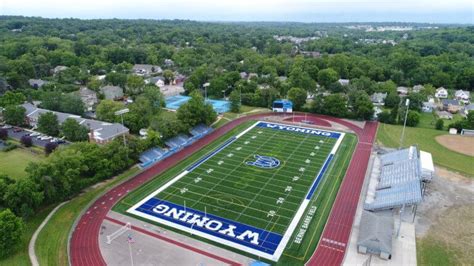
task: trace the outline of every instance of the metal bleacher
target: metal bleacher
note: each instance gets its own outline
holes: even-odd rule
[[[141,154],[139,158],[140,162],[140,166],[143,168],[151,166],[151,165],[160,161],[187,146],[206,135],[212,132],[212,128],[202,124],[197,126],[190,130],[192,137],[182,133],[176,136],[165,141],[165,143],[168,149],[164,149],[156,147],[147,150]]]
[[[404,184],[385,189],[377,190],[375,193],[375,201],[368,204],[364,204],[364,209],[369,210],[379,210],[390,209],[398,206],[416,204],[422,201],[422,195],[421,182],[416,180]]]
[[[422,170],[417,148],[414,145],[409,148],[388,153],[380,156],[381,165],[380,172],[375,189],[373,199],[365,201],[364,209],[369,210],[381,210],[394,208],[404,205],[416,204],[422,201]]]

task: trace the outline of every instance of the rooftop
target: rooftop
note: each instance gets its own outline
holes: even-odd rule
[[[57,115],[58,121],[61,125],[66,119],[71,118],[75,120],[80,124],[85,126],[90,129],[94,131],[94,138],[98,140],[108,140],[113,138],[116,136],[128,133],[129,129],[125,127],[118,123],[112,123],[89,119],[83,118],[77,115],[59,112],[38,108],[28,102],[22,105],[26,109],[26,113],[29,118],[37,121],[40,115],[49,112],[51,112]]]

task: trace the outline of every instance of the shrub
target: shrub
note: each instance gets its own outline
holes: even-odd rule
[[[436,122],[435,127],[437,130],[443,130],[444,126],[444,121],[442,119],[438,119]]]
[[[31,147],[33,143],[32,138],[29,136],[25,135],[21,137],[20,142],[26,147]]]
[[[44,150],[47,155],[51,153],[57,148],[58,144],[53,142],[50,142],[45,145]]]
[[[0,139],[2,140],[6,140],[8,137],[8,130],[3,128],[0,128]]]

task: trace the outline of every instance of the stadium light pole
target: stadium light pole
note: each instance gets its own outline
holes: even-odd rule
[[[121,117],[122,126],[124,126],[123,114],[128,113],[130,110],[127,108],[119,110],[114,113],[117,117],[118,116],[120,115]],[[123,141],[125,147],[126,145],[126,141],[125,134],[123,134]]]
[[[399,149],[401,149],[403,145],[404,136],[405,132],[407,117],[409,109],[409,104],[410,100],[408,99],[406,99],[406,104],[405,102],[406,107],[406,111],[404,121],[404,123],[401,136],[400,140],[400,144]]]

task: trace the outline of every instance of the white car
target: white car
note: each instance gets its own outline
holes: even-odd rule
[[[35,137],[41,135],[41,134],[37,132],[32,132],[34,133],[30,133],[29,136],[31,137]]]
[[[45,136],[39,139],[44,140],[48,140],[53,138],[50,136]]]

